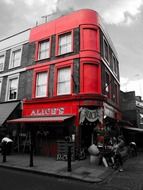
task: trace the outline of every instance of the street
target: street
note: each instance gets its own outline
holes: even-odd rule
[[[71,190],[75,189],[82,190],[97,190],[142,190],[143,188],[143,153],[139,156],[134,158],[131,158],[125,162],[124,167],[124,172],[121,172],[115,171],[112,176],[109,176],[106,180],[99,184],[97,183],[89,183],[83,182],[76,180],[66,179],[62,178],[52,177],[45,175],[40,175],[32,173],[27,172],[19,171],[12,169],[0,168],[0,190],[10,190],[8,189],[21,190],[55,190],[59,189],[66,190]]]

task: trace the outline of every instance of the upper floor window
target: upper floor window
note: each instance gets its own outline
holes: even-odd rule
[[[109,49],[107,41],[106,42],[105,38],[103,38],[103,55],[107,62],[108,61],[109,63]]]
[[[2,78],[0,78],[0,95],[1,97],[2,85]]]
[[[113,67],[113,71],[117,76],[118,71],[117,66],[117,62],[115,57],[112,53],[112,61]]]
[[[49,58],[50,56],[50,41],[48,40],[44,41],[43,41],[39,43],[38,56],[38,58],[39,60]]]
[[[58,47],[58,55],[65,54],[72,51],[72,34],[70,31],[69,33],[63,34],[59,36],[59,39],[58,44],[59,42]]]
[[[9,69],[17,67],[21,65],[21,58],[22,52],[22,48],[21,47],[19,48],[13,49],[11,52],[10,62]]]
[[[105,74],[105,92],[109,98],[110,90],[110,78],[108,73],[106,71]]]
[[[39,72],[41,73],[37,73],[36,78],[36,97],[45,97],[47,94],[47,87],[48,77],[48,73],[46,72]]]
[[[114,81],[113,92],[113,101],[116,103],[118,103],[118,88],[116,83]]]
[[[10,100],[16,100],[18,95],[18,87],[19,75],[16,75],[8,77],[7,88],[7,98],[5,99]]]
[[[57,95],[70,94],[71,92],[71,68],[69,67],[65,68],[62,68],[58,70],[58,74],[57,87]]]
[[[4,69],[5,58],[5,54],[0,54],[0,71],[3,71]]]

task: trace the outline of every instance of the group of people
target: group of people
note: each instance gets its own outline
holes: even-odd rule
[[[125,142],[123,136],[119,136],[117,137],[113,137],[110,139],[106,139],[104,145],[104,147],[98,149],[100,149],[100,154],[101,160],[107,168],[108,165],[111,165],[114,169],[119,168],[120,173],[122,170],[123,172],[123,159],[127,156],[128,152],[128,149],[126,145],[125,147]]]

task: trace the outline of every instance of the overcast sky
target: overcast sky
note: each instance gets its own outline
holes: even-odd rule
[[[96,10],[100,14],[102,18],[106,28],[110,36],[117,51],[120,64],[120,73],[121,89],[125,91],[136,90],[136,95],[141,95],[143,100],[143,0],[79,0],[0,0],[0,39],[13,34],[22,30],[35,26],[36,21],[40,22],[43,15],[48,15],[58,10],[58,12],[66,12],[69,10],[77,10],[83,8],[88,8]]]

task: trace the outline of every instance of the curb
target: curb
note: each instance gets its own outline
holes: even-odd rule
[[[54,173],[50,172],[52,173],[45,171],[35,170],[29,167],[30,168],[25,168],[14,166],[4,165],[0,164],[0,167],[3,168],[11,169],[12,171],[12,169],[17,171],[21,171],[30,173],[37,174],[45,176],[48,176],[55,177],[68,179],[80,181],[88,183],[100,183],[104,181],[106,179],[104,178],[97,178],[99,177],[92,179],[91,178],[86,176],[85,177],[81,177],[81,176],[68,172],[70,173],[66,172],[61,172],[61,171],[58,173],[52,172]]]

